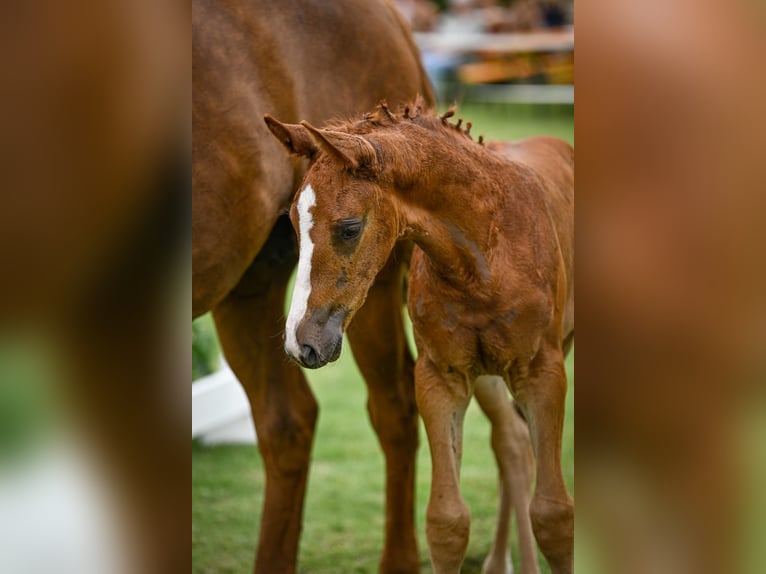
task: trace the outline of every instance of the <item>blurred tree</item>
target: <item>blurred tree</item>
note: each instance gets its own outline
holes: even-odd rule
[[[208,314],[192,322],[192,381],[217,371],[219,364],[221,351],[217,339],[212,321]]]

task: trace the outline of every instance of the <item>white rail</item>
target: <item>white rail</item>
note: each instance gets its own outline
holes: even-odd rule
[[[245,392],[229,367],[224,363],[218,372],[198,380],[192,384],[192,438],[198,438],[206,445],[227,443],[232,444],[255,444],[257,440],[248,401]]]

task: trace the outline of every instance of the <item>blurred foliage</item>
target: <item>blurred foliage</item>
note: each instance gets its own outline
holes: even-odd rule
[[[51,372],[48,358],[43,350],[35,345],[22,342],[6,342],[0,343],[0,463],[7,462],[26,452],[43,437],[53,419],[53,404],[55,400],[50,388]]]
[[[192,322],[192,381],[217,371],[219,366],[221,351],[218,343],[212,318],[208,313]]]

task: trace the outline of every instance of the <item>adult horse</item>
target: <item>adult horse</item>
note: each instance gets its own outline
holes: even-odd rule
[[[283,309],[288,281],[297,261],[294,231],[285,215],[305,169],[305,160],[288,158],[261,120],[266,111],[291,121],[306,118],[317,122],[362,111],[380,100],[401,101],[421,92],[432,103],[432,92],[410,34],[392,6],[385,1],[263,0],[192,0],[193,97],[192,102],[193,152],[193,317],[212,310],[224,354],[245,389],[251,405],[266,473],[266,487],[255,570],[263,573],[294,572],[317,405],[301,370],[285,359],[282,349]],[[402,283],[406,252],[386,264],[347,335],[369,390],[368,411],[386,457],[386,534],[380,565],[381,572],[415,572],[420,570],[413,521],[414,472],[417,431],[412,359],[406,345],[402,320]]]

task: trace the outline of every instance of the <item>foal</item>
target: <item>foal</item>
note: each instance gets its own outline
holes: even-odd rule
[[[470,516],[459,489],[463,418],[477,379],[489,374],[503,379],[527,419],[537,466],[537,482],[528,512],[537,542],[555,574],[573,571],[573,503],[563,481],[560,460],[566,386],[564,359],[573,339],[573,150],[567,143],[551,138],[533,138],[515,143],[481,145],[470,138],[469,129],[448,123],[452,110],[440,117],[423,111],[420,99],[396,115],[384,104],[357,123],[348,122],[320,130],[306,123],[288,126],[266,116],[271,131],[291,151],[313,159],[292,207],[290,217],[299,234],[300,252],[296,286],[287,322],[285,348],[290,356],[305,367],[317,368],[339,357],[342,334],[398,240],[409,239],[415,242],[409,279],[408,305],[419,355],[415,370],[417,404],[426,428],[432,457],[432,486],[427,512],[426,532],[435,573],[459,573],[468,541]],[[495,401],[507,400],[504,393],[495,395]]]

